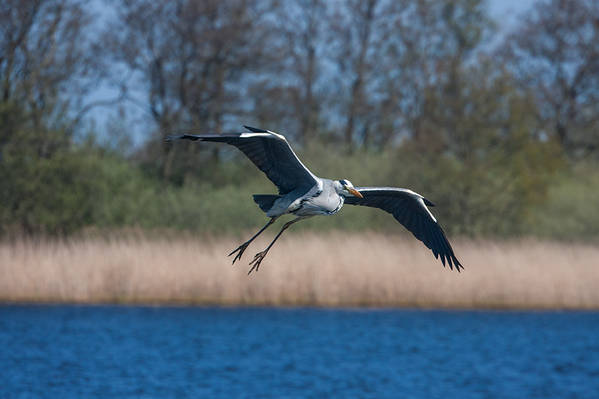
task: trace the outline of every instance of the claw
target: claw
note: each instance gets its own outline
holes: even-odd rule
[[[244,252],[247,248],[249,246],[249,242],[246,242],[242,244],[237,248],[231,252],[228,256],[231,256],[237,252],[238,252],[236,256],[234,258],[232,262],[233,265],[237,260],[240,260]]]
[[[263,251],[258,253],[257,253],[254,258],[254,259],[248,264],[252,266],[248,272],[248,276],[254,270],[257,272],[262,261],[266,255],[268,251]]]

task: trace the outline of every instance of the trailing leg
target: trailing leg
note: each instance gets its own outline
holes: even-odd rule
[[[231,256],[237,252],[238,252],[236,256],[234,258],[232,264],[233,264],[238,260],[240,259],[244,252],[252,241],[257,237],[273,223],[274,223],[278,216],[270,218],[270,219],[268,223],[253,236],[248,240],[242,244],[237,248],[231,252],[228,256]]]
[[[256,254],[254,258],[249,264],[252,266],[248,273],[248,275],[254,270],[258,271],[261,262],[267,254],[270,249],[285,230],[293,224],[305,218],[303,217],[298,217],[286,223],[285,223],[279,232],[265,250],[260,252]]]

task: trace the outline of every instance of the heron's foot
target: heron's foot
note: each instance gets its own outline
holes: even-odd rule
[[[268,250],[264,250],[256,254],[254,258],[249,264],[252,266],[248,273],[248,276],[253,270],[258,271],[260,265],[262,261],[265,257],[268,252]]]
[[[240,260],[244,252],[247,248],[249,245],[251,241],[246,241],[246,242],[242,244],[237,248],[231,252],[228,256],[231,256],[237,252],[237,253],[232,262],[233,265],[237,260]]]

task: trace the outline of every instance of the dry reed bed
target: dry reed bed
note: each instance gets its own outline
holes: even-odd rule
[[[258,273],[247,277],[248,261],[268,242],[264,239],[249,247],[241,262],[232,267],[226,254],[239,243],[231,239],[213,240],[128,238],[115,240],[85,239],[62,242],[22,242],[0,244],[0,302],[135,303],[164,304],[278,305],[352,306],[399,306],[465,308],[564,308],[599,309],[599,247],[531,241],[504,243],[457,241],[454,246],[466,270],[461,273],[444,269],[420,243],[405,237],[391,237],[374,234],[333,234],[325,235],[308,234],[283,237],[264,261]]]

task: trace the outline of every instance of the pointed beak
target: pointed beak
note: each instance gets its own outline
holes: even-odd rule
[[[354,188],[347,188],[347,191],[356,197],[360,198],[364,198],[362,194]]]

